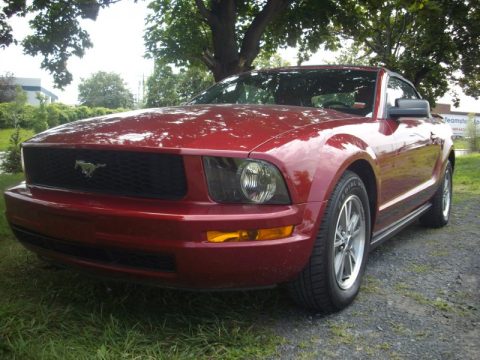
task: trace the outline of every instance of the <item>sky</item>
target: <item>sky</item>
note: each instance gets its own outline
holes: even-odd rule
[[[52,77],[49,73],[40,69],[41,57],[32,57],[24,54],[21,46],[12,46],[0,51],[0,75],[8,71],[19,77],[33,77],[42,79],[42,86],[59,96],[59,101],[68,104],[76,104],[78,100],[78,85],[82,78],[86,78],[98,71],[116,72],[124,79],[131,92],[137,97],[141,90],[141,84],[153,71],[153,60],[144,58],[145,51],[143,37],[146,16],[148,11],[146,2],[142,1],[135,3],[131,0],[123,1],[101,10],[96,21],[82,20],[82,25],[89,33],[94,46],[87,50],[83,58],[72,57],[69,61],[68,67],[73,76],[73,82],[62,91],[58,89],[54,89]],[[460,89],[456,89],[461,95],[460,107],[453,110],[480,113],[480,99],[476,100],[463,94]],[[27,18],[17,18],[11,21],[15,38],[20,39],[30,33]],[[328,61],[333,61],[335,54],[323,51],[313,55],[309,61],[302,64],[322,64]],[[280,55],[292,64],[296,64],[296,51],[292,48],[280,50]],[[443,103],[451,103],[451,98],[448,94],[436,102]]]

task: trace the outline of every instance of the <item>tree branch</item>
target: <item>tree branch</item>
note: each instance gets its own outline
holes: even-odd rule
[[[205,5],[203,0],[195,0],[195,3],[199,12],[201,15],[209,25],[214,26],[218,20],[212,13],[211,11],[207,9]]]
[[[259,46],[260,40],[268,24],[290,4],[294,0],[268,0],[266,4],[251,23],[246,32],[243,39],[240,54],[240,66],[252,64],[251,63],[259,52]]]

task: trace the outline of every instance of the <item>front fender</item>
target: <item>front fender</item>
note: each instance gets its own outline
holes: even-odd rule
[[[268,161],[276,165],[283,174],[293,203],[321,202],[329,199],[330,195],[339,179],[344,172],[350,165],[359,160],[368,161],[377,179],[378,166],[375,152],[362,140],[354,135],[343,133],[335,133],[331,129],[315,132],[303,133],[299,131],[287,141],[281,143],[277,138],[276,146],[266,151],[262,149],[250,153],[250,157]]]
[[[380,185],[378,181],[379,177],[379,168],[375,152],[361,139],[350,134],[336,134],[328,139],[323,145],[319,155],[320,162],[313,178],[310,192],[308,197],[308,201],[319,201],[328,200],[336,185],[346,170],[359,160],[368,163],[375,176],[376,188],[379,189]]]

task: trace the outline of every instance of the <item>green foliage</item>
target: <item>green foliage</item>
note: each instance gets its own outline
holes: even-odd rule
[[[480,136],[478,129],[479,124],[476,123],[475,114],[472,113],[468,115],[468,119],[466,131],[466,136],[468,141],[469,149],[469,150],[474,152],[479,150],[479,146]]]
[[[298,47],[300,64],[322,46],[326,49],[338,49],[341,37],[354,40],[355,46],[365,50],[366,59],[373,65],[383,65],[406,76],[433,105],[434,100],[446,92],[450,82],[460,86],[466,94],[475,97],[480,96],[480,0],[340,0],[306,1],[282,0],[243,1],[227,0],[217,1],[193,0],[152,0],[149,4],[151,13],[147,18],[147,27],[144,36],[148,55],[165,65],[173,64],[181,68],[207,68],[217,81],[233,74],[252,69],[257,56],[272,57],[280,47]],[[0,10],[0,48],[15,42],[8,19],[15,15],[32,15],[30,23],[33,33],[25,38],[22,43],[26,54],[43,56],[42,67],[52,73],[57,86],[62,87],[71,82],[72,77],[67,68],[67,60],[72,56],[83,56],[85,49],[92,46],[89,36],[81,26],[81,19],[96,19],[99,10],[119,0],[88,0],[56,1],[32,0],[28,6],[26,1],[8,0]],[[130,102],[111,105],[106,103],[84,102],[92,106],[130,107]],[[363,60],[344,54],[341,61],[356,63]]]
[[[450,0],[446,1],[428,0],[407,1],[403,0],[389,0],[385,1],[373,0],[348,0],[343,2],[346,15],[340,22],[339,31],[342,35],[355,41],[355,46],[360,47],[366,54],[371,65],[385,66],[406,76],[433,105],[436,99],[446,93],[450,82],[461,86],[466,93],[475,97],[480,96],[480,20],[480,3],[476,0]]]
[[[31,124],[33,129],[36,133],[40,133],[48,128],[48,113],[46,109],[46,98],[40,93],[36,93],[36,97],[39,102],[39,106],[35,109],[35,115],[34,122]]]
[[[7,72],[3,75],[0,76],[0,103],[6,102],[10,102],[15,100],[16,90],[15,82],[14,81],[14,77],[12,73]]]
[[[127,88],[125,83],[121,76],[112,72],[99,71],[99,72],[93,74],[88,78],[82,80],[78,87],[79,93],[79,102],[83,105],[91,107],[103,107],[113,109],[122,107],[123,108],[133,108],[133,96]]]
[[[59,103],[45,104],[37,107],[27,104],[19,104],[12,102],[7,103],[0,103],[0,128],[12,128],[18,125],[23,128],[31,129],[35,129],[37,132],[47,128],[90,117],[105,115],[125,111],[125,108],[110,109],[99,107],[91,108],[84,106],[72,106]]]
[[[80,19],[96,19],[99,9],[109,5],[117,0],[84,0],[56,1],[34,0],[30,2],[15,0],[6,0],[0,10],[0,49],[18,41],[12,35],[12,29],[7,20],[13,16],[24,16],[31,13],[34,17],[29,21],[33,34],[25,38],[22,42],[25,52],[31,56],[39,55],[43,57],[41,67],[52,73],[56,85],[61,88],[69,84],[72,80],[72,76],[67,67],[67,61],[72,56],[82,57],[86,48],[93,47],[88,34],[81,26]]]
[[[363,46],[357,43],[351,43],[353,44],[346,45],[342,47],[339,54],[333,62],[329,62],[329,64],[357,65],[361,66],[365,66],[370,65],[370,59],[368,55]]]
[[[0,128],[9,127],[15,127],[20,126],[24,127],[26,123],[29,116],[32,112],[32,108],[28,105],[26,105],[27,97],[26,93],[22,90],[20,86],[15,86],[15,95],[13,101],[5,103],[0,103]]]
[[[254,61],[252,65],[257,69],[263,69],[283,67],[291,66],[291,63],[288,61],[283,59],[280,55],[276,53],[271,55],[271,56],[265,53],[260,53],[260,54]]]
[[[152,12],[147,18],[147,28],[145,32],[145,40],[148,54],[164,64],[174,64],[181,67],[205,67],[211,71],[216,81],[233,74],[252,69],[254,60],[261,53],[266,58],[272,57],[280,46],[298,46],[304,59],[308,53],[317,50],[323,43],[333,48],[335,41],[328,29],[330,21],[335,13],[339,11],[333,1],[293,1],[289,0],[249,1],[236,1],[232,0],[216,1],[170,0],[154,0],[148,5]]]
[[[8,129],[0,129],[0,151],[6,151],[10,145],[10,139],[14,131],[16,131],[16,128],[10,128]],[[30,138],[34,135],[33,131],[29,129],[22,129],[21,127],[20,131],[20,135],[21,141],[22,142]]]
[[[1,166],[2,171],[9,173],[17,173],[22,172],[21,159],[21,150],[20,146],[21,142],[20,127],[16,127],[11,135],[10,140],[10,145],[7,150]]]
[[[212,76],[204,69],[197,67],[192,67],[188,69],[182,69],[177,73],[173,73],[172,68],[169,66],[157,63],[155,67],[154,72],[148,79],[146,85],[146,106],[151,107],[157,107],[178,105],[190,99],[195,95],[208,87],[214,83]]]

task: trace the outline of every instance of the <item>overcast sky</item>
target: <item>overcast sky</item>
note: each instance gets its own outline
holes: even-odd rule
[[[97,71],[112,71],[121,75],[134,95],[138,94],[142,80],[153,72],[153,61],[143,57],[145,50],[143,40],[145,17],[148,12],[146,2],[141,1],[135,4],[132,0],[120,2],[100,11],[97,21],[86,20],[81,23],[89,33],[94,47],[87,50],[83,58],[70,58],[68,66],[73,75],[73,82],[62,91],[53,88],[52,77],[46,72],[40,69],[41,58],[24,55],[20,46],[11,46],[4,50],[0,50],[0,73],[12,72],[18,77],[34,77],[42,79],[42,86],[52,91],[59,96],[59,101],[69,104],[76,104],[78,93],[77,88],[80,80]],[[480,112],[480,101],[462,94],[460,107],[456,111]],[[21,39],[30,32],[27,19],[19,18],[11,22],[16,39]],[[333,60],[333,54],[322,52],[314,55],[306,64],[320,64]],[[296,64],[295,52],[294,48],[280,51],[281,56],[293,64]],[[446,96],[437,102],[450,103],[450,97]]]

